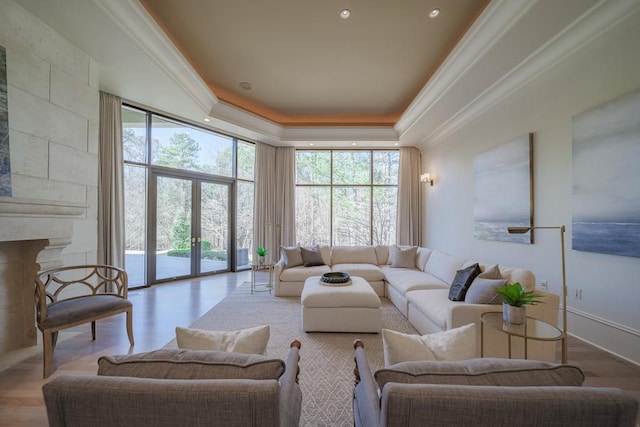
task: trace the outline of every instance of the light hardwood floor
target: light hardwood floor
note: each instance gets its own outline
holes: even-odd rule
[[[66,374],[81,375],[92,375],[96,373],[98,356],[147,351],[161,347],[174,338],[176,326],[188,326],[205,313],[242,283],[249,280],[249,272],[236,273],[232,273],[191,280],[168,283],[130,292],[130,298],[134,305],[134,324],[135,346],[130,349],[125,330],[125,316],[121,315],[97,322],[97,341],[91,341],[89,324],[67,330],[66,338],[59,342],[54,352],[54,365],[57,369],[48,380],[42,380],[42,355],[39,353],[5,370],[0,373],[0,426],[47,426],[46,414],[40,389],[44,383],[57,376]],[[579,366],[586,375],[585,385],[618,387],[630,391],[640,400],[640,367],[600,350],[577,339],[569,338],[569,363]]]

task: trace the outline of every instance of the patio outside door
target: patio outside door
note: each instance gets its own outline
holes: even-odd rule
[[[154,203],[151,204],[151,222],[155,227],[150,244],[152,247],[149,274],[149,283],[192,277],[226,271],[230,270],[231,253],[230,230],[230,183],[212,181],[180,174],[169,174],[153,173]]]

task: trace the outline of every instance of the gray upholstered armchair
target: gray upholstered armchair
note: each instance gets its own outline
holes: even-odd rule
[[[285,361],[260,355],[194,350],[164,349],[132,355],[100,357],[98,376],[61,376],[44,385],[43,392],[50,426],[83,427],[117,426],[121,427],[228,426],[294,427],[299,424],[302,396],[298,382],[300,341],[293,341]]]
[[[358,340],[354,343],[355,353],[355,383],[353,403],[354,423],[356,427],[401,426],[433,426],[460,427],[472,425],[482,427],[518,426],[635,427],[638,403],[633,397],[619,389],[582,387],[583,373],[576,367],[535,361],[500,359],[476,359],[453,362],[427,361],[399,363],[372,373],[365,354],[363,343]]]
[[[43,377],[47,378],[51,372],[53,350],[56,345],[58,332],[64,329],[91,322],[92,340],[96,339],[96,320],[126,312],[126,327],[130,345],[134,345],[132,322],[133,307],[128,298],[128,282],[126,270],[106,265],[79,265],[52,269],[38,273],[35,279],[35,301],[37,326],[43,333]]]

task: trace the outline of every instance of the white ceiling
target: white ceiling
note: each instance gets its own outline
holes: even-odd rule
[[[100,89],[120,96],[124,99],[238,136],[279,145],[351,146],[354,141],[361,147],[420,146],[433,145],[554,64],[640,6],[636,0],[492,0],[487,6],[480,0],[408,0],[399,7],[389,0],[275,0],[267,2],[204,0],[143,0],[149,9],[154,8],[155,20],[138,0],[14,0],[96,60],[100,76]],[[442,8],[442,16],[433,21],[423,17],[433,6]],[[343,22],[337,16],[343,4],[353,12],[351,18]],[[451,31],[433,28],[449,19],[457,23]],[[251,81],[255,88],[248,92],[236,87],[240,81]],[[457,18],[446,17],[450,4],[456,4]],[[461,36],[460,30],[470,24],[469,29]],[[211,51],[205,47],[210,38]]]

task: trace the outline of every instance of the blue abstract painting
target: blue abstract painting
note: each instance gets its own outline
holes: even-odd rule
[[[573,118],[573,201],[572,246],[574,250],[640,257],[640,186],[638,178],[638,166],[640,162],[640,89],[582,113]]]
[[[11,173],[10,158],[9,135],[8,108],[7,71],[6,73],[6,51],[4,47],[0,46],[0,196],[11,196]]]
[[[527,134],[485,152],[478,154],[474,159],[474,238],[484,240],[494,240],[528,244],[532,242],[531,231],[524,234],[509,234],[507,228],[512,226],[527,227],[532,226],[533,216],[532,183],[532,165],[531,158],[533,134]]]

